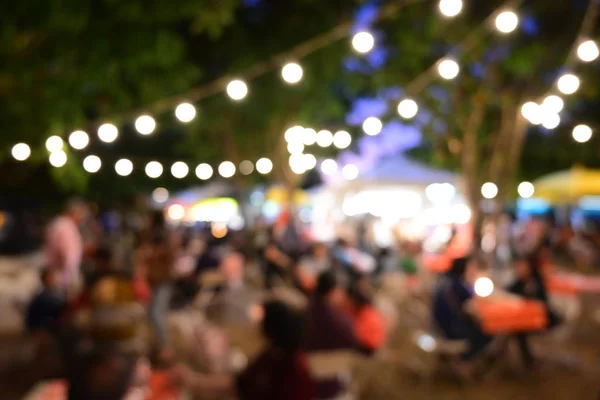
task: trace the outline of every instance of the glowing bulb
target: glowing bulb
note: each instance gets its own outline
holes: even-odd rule
[[[271,172],[273,168],[273,164],[271,160],[267,158],[260,158],[256,163],[256,169],[259,173],[264,175],[269,173]]]
[[[160,187],[155,189],[152,193],[152,199],[157,203],[165,203],[169,198],[169,193],[167,189]]]
[[[304,145],[302,142],[292,141],[294,142],[289,142],[287,145],[287,149],[290,155],[291,154],[299,154],[303,152],[304,150]]]
[[[579,143],[584,143],[590,140],[592,136],[592,130],[589,126],[585,125],[578,125],[573,129],[572,134],[574,140]]]
[[[316,142],[318,146],[323,147],[328,147],[332,145],[333,143],[333,135],[330,131],[324,130],[322,130],[317,133],[317,138]]]
[[[496,197],[498,193],[498,188],[495,183],[489,182],[487,182],[482,185],[481,189],[481,193],[485,199],[492,199]]]
[[[149,178],[155,179],[161,176],[163,172],[163,168],[162,164],[156,161],[152,161],[148,163],[147,162],[145,169],[146,174]]]
[[[577,54],[580,59],[585,62],[590,62],[595,60],[599,57],[600,53],[599,49],[596,43],[592,40],[587,40],[579,45],[577,50]]]
[[[227,86],[226,90],[229,97],[235,101],[239,101],[243,99],[247,96],[248,92],[248,88],[245,82],[238,80],[232,80]]]
[[[239,170],[242,175],[250,175],[254,170],[254,166],[252,162],[248,160],[245,160],[241,162],[239,166]]]
[[[353,164],[348,164],[343,167],[342,171],[342,175],[344,179],[349,180],[353,180],[357,178],[359,174],[359,170],[357,166]]]
[[[88,155],[83,161],[83,166],[86,171],[90,173],[95,173],[99,171],[101,167],[101,161],[99,157],[95,155]]]
[[[209,164],[203,163],[198,165],[195,171],[197,177],[202,180],[207,180],[211,178],[213,174],[213,169]]]
[[[415,117],[418,111],[418,105],[414,100],[410,99],[403,99],[398,105],[397,109],[398,113],[402,118],[407,119],[411,119]]]
[[[98,136],[100,140],[106,143],[111,143],[113,142],[117,139],[118,135],[118,130],[116,126],[112,124],[108,123],[105,123],[98,128]]]
[[[118,175],[123,176],[127,176],[131,174],[133,170],[133,164],[130,160],[126,159],[119,159],[115,164],[115,170]]]
[[[306,170],[310,170],[316,167],[317,161],[316,157],[312,154],[305,154],[303,155],[304,159],[304,163],[306,168]]]
[[[314,129],[310,128],[305,128],[303,131],[302,137],[304,145],[308,146],[313,145],[316,143],[317,137],[317,133]]]
[[[495,20],[495,24],[498,31],[502,33],[510,33],[514,31],[518,26],[519,20],[518,16],[512,11],[504,11],[497,15]]]
[[[338,165],[336,161],[332,159],[325,159],[321,164],[321,171],[324,175],[328,176],[332,175],[336,173],[338,169]]]
[[[558,96],[554,95],[550,95],[545,98],[542,104],[542,105],[546,111],[557,114],[558,113],[563,110],[564,105],[564,101]]]
[[[65,165],[67,161],[67,156],[65,152],[61,150],[57,150],[59,151],[52,152],[49,157],[49,161],[52,166],[57,167],[61,167]]]
[[[494,288],[494,285],[490,278],[484,277],[482,277],[477,279],[474,285],[474,290],[476,294],[480,297],[486,297],[490,296],[493,292]]]
[[[540,106],[534,102],[526,102],[521,108],[521,115],[531,123],[538,126],[542,122]]]
[[[179,161],[174,163],[171,167],[171,172],[172,176],[178,179],[180,179],[184,178],[188,175],[189,171],[189,168],[187,164],[183,162]]]
[[[443,79],[450,80],[456,78],[460,72],[460,68],[457,62],[451,59],[447,58],[441,61],[438,65],[438,72]]]
[[[173,204],[168,208],[167,213],[168,217],[173,220],[182,220],[185,216],[185,210],[183,206],[179,204]]]
[[[557,86],[560,92],[564,94],[569,95],[574,93],[578,90],[580,85],[580,81],[578,77],[572,74],[565,74],[559,78],[557,82]]]
[[[535,191],[534,185],[532,183],[528,182],[521,182],[518,186],[517,190],[520,197],[525,198],[525,199],[530,198],[534,195]]]
[[[299,82],[302,78],[303,74],[303,69],[299,64],[295,63],[287,63],[282,69],[282,76],[284,81],[290,84],[295,84]]]
[[[72,132],[69,136],[68,141],[71,147],[77,150],[85,149],[84,148],[88,145],[90,140],[88,134],[83,131],[79,130]]]
[[[235,170],[236,170],[235,166],[232,162],[228,161],[224,161],[219,165],[218,170],[219,174],[223,177],[225,178],[229,178],[233,176],[235,174]]]
[[[303,138],[304,128],[301,126],[294,126],[292,127],[287,129],[284,135],[284,137],[287,143],[296,142],[303,142]]]
[[[371,33],[364,31],[362,31],[355,34],[352,39],[352,48],[359,53],[364,54],[370,52],[374,47],[375,43],[375,39]]]
[[[334,134],[333,139],[333,144],[336,148],[340,149],[344,149],[350,146],[352,139],[349,133],[345,131],[339,131]]]
[[[14,145],[12,149],[11,153],[14,159],[18,161],[23,161],[29,158],[31,154],[31,149],[27,144],[23,143],[19,143],[15,145]]]
[[[463,5],[462,0],[440,0],[439,5],[439,10],[441,14],[447,17],[454,17],[458,15],[462,11]]]
[[[156,121],[150,116],[146,115],[142,115],[136,119],[135,123],[135,127],[138,132],[143,135],[150,135],[155,130],[156,126]]]
[[[289,157],[289,165],[291,170],[296,174],[302,174],[306,172],[306,165],[305,161],[304,156],[303,154],[294,154]]]
[[[188,103],[183,103],[178,105],[175,111],[175,115],[177,119],[184,123],[190,122],[195,118],[196,114],[196,109],[192,104]]]
[[[59,136],[50,136],[46,141],[46,147],[48,151],[52,153],[55,152],[62,150],[64,142],[63,141]]]
[[[375,117],[368,117],[363,123],[362,127],[364,132],[368,135],[373,136],[378,135],[381,131],[383,127],[383,125],[380,119]]]
[[[558,114],[552,113],[546,113],[546,114],[542,116],[542,126],[545,128],[549,130],[555,129],[560,123],[560,117]]]

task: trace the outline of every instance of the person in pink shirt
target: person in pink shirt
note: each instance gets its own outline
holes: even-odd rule
[[[53,220],[49,225],[46,233],[45,256],[45,266],[56,271],[58,274],[60,288],[66,292],[71,292],[76,289],[80,282],[80,265],[82,261],[84,247],[82,237],[79,230],[79,225],[86,217],[88,213],[88,209],[86,203],[78,199],[74,199],[69,201],[64,212]]]

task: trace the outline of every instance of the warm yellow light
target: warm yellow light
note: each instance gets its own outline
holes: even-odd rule
[[[440,76],[446,80],[450,80],[456,78],[460,72],[460,68],[457,62],[452,59],[446,58],[441,60],[438,66],[438,71]]]
[[[185,209],[182,205],[178,204],[173,204],[168,208],[167,213],[168,217],[173,220],[182,220],[185,216]]]
[[[304,145],[302,142],[294,141],[293,142],[289,142],[287,145],[287,149],[289,154],[301,154],[304,150]]]
[[[572,135],[575,141],[579,143],[584,143],[590,140],[592,136],[593,132],[592,130],[589,126],[585,125],[582,124],[575,127],[572,132]]]
[[[303,144],[307,146],[313,145],[316,143],[317,137],[317,133],[314,129],[310,128],[305,128],[302,134]]]
[[[570,74],[564,74],[559,78],[557,82],[557,86],[560,92],[564,94],[569,95],[575,93],[579,88],[580,84],[580,80],[576,75]]]
[[[116,126],[112,124],[108,123],[105,123],[98,128],[98,136],[100,140],[106,143],[111,143],[113,142],[117,139],[118,135],[118,130]]]
[[[359,170],[357,166],[353,164],[348,164],[343,167],[342,171],[342,175],[344,179],[349,180],[353,180],[357,178],[359,174]]]
[[[592,40],[587,40],[582,43],[578,46],[577,53],[579,59],[585,62],[591,62],[595,60],[599,57],[600,53],[599,49],[596,43]]]
[[[381,131],[383,127],[383,125],[380,119],[375,117],[368,117],[363,123],[362,127],[364,132],[368,135],[373,136],[378,135]]]
[[[254,170],[254,166],[252,162],[248,160],[245,160],[241,162],[239,166],[239,170],[242,175],[250,175]]]
[[[115,170],[118,175],[123,176],[127,176],[131,174],[133,170],[133,164],[130,160],[126,159],[119,159],[115,164]]]
[[[336,173],[338,169],[338,165],[336,161],[332,159],[325,159],[321,164],[321,170],[324,175],[328,176],[332,175]]]
[[[48,151],[52,153],[55,152],[62,150],[64,143],[62,139],[58,136],[50,136],[46,141],[46,147]]]
[[[330,131],[326,130],[322,130],[317,133],[317,138],[316,142],[318,146],[323,147],[328,147],[332,145],[333,143],[333,135]]]
[[[162,164],[156,161],[152,161],[148,163],[147,162],[145,169],[146,175],[151,178],[155,179],[161,176],[163,172],[163,168]]]
[[[273,168],[273,164],[270,159],[266,158],[260,158],[256,163],[256,170],[261,174],[267,174],[271,172]]]
[[[224,161],[219,165],[218,170],[219,174],[224,178],[228,178],[232,177],[235,173],[236,169],[235,165],[232,162],[228,161]]]
[[[90,140],[88,135],[85,131],[78,130],[73,132],[69,135],[68,141],[71,147],[77,150],[79,150],[83,149],[88,146]]]
[[[551,113],[549,112],[542,115],[542,126],[548,130],[552,130],[559,126],[561,120],[559,115],[555,113]]]
[[[441,14],[447,17],[454,17],[458,15],[462,11],[463,5],[462,0],[440,0],[438,7]]]
[[[375,43],[375,39],[371,33],[364,31],[362,31],[355,34],[352,39],[352,48],[359,53],[364,54],[370,52],[374,47]]]
[[[101,161],[99,157],[95,155],[88,155],[83,161],[83,166],[86,171],[90,173],[95,173],[99,171],[102,165]]]
[[[182,179],[186,177],[187,176],[189,172],[189,168],[187,164],[183,162],[179,161],[174,163],[171,167],[171,172],[172,176],[178,179]]]
[[[397,109],[398,113],[402,118],[407,119],[411,119],[415,117],[418,111],[418,105],[414,100],[410,99],[403,99],[398,105]]]
[[[518,193],[520,197],[525,198],[530,198],[534,195],[535,191],[534,185],[532,183],[528,182],[523,182],[521,183],[520,183],[517,189],[518,189]]]
[[[213,174],[213,169],[209,164],[203,163],[198,165],[195,171],[198,178],[202,180],[207,180],[211,178]]]
[[[485,199],[492,199],[496,197],[498,193],[498,188],[495,183],[489,182],[487,182],[482,185],[481,189],[481,193]]]
[[[156,125],[156,121],[151,116],[147,115],[142,115],[136,119],[135,123],[135,127],[138,132],[143,135],[149,135],[155,131]]]
[[[232,80],[227,86],[226,90],[229,97],[235,101],[239,101],[243,99],[247,96],[248,92],[248,88],[245,82],[241,80]]]
[[[49,157],[49,161],[52,166],[57,167],[61,167],[65,165],[67,161],[67,156],[65,152],[61,150],[53,152],[52,152]]]
[[[336,148],[340,149],[344,149],[350,146],[352,140],[351,136],[348,132],[344,131],[339,131],[334,134],[333,139],[333,144]]]
[[[152,199],[157,203],[164,203],[168,201],[169,197],[169,191],[164,188],[160,187],[155,189],[152,193]]]
[[[299,82],[302,78],[303,74],[303,69],[299,64],[295,63],[287,63],[282,69],[282,76],[284,81],[290,84],[295,84]]]
[[[31,153],[31,149],[27,144],[23,143],[19,143],[15,145],[14,145],[12,149],[11,153],[14,159],[18,161],[24,161],[30,157]]]
[[[519,23],[519,19],[516,13],[512,11],[508,10],[502,12],[498,14],[495,20],[495,24],[497,29],[502,33],[510,33],[514,31],[517,27]]]
[[[178,105],[175,111],[176,118],[180,121],[184,123],[190,122],[195,118],[196,114],[196,109],[192,104],[188,103],[183,103]]]

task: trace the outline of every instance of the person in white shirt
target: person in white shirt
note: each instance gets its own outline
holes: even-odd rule
[[[79,228],[79,224],[85,219],[88,214],[88,208],[86,203],[79,199],[75,199],[68,202],[64,213],[55,218],[49,225],[46,233],[45,254],[45,267],[55,270],[58,274],[60,288],[66,292],[71,292],[77,289],[80,282],[80,267],[82,260],[84,248],[82,237]]]

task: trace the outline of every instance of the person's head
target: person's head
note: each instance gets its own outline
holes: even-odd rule
[[[372,292],[370,286],[361,282],[362,283],[356,283],[349,288],[348,293],[348,297],[353,306],[358,309],[372,304]]]
[[[270,300],[263,305],[264,315],[262,323],[262,329],[263,333],[269,342],[276,347],[288,351],[292,351],[297,350],[303,347],[306,336],[306,321],[304,313],[299,309],[280,300]]]
[[[223,274],[228,282],[239,281],[243,279],[243,275],[244,259],[240,253],[236,252],[232,252],[224,257],[221,262],[220,270]]]
[[[344,292],[343,287],[334,271],[325,271],[318,276],[315,291],[315,296],[320,299],[322,299],[338,304],[342,302],[344,298]]]
[[[479,264],[477,260],[473,257],[461,257],[453,260],[449,272],[448,270],[448,275],[453,278],[464,280],[472,280],[477,272]]]
[[[40,276],[40,280],[44,288],[50,290],[57,288],[58,284],[58,275],[56,271],[50,268],[45,268],[41,271]]]
[[[316,243],[313,245],[312,252],[313,258],[318,259],[323,259],[327,257],[328,253],[328,249],[326,245],[322,243]]]
[[[81,223],[88,217],[89,213],[89,209],[87,203],[83,200],[79,198],[73,198],[68,201],[66,207],[65,211],[67,215],[77,223]]]

